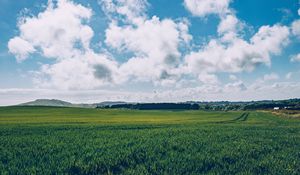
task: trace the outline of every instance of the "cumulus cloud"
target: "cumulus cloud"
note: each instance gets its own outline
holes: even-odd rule
[[[223,43],[221,39],[212,39],[208,44],[208,45],[196,52],[192,52],[185,57],[186,63],[188,69],[191,73],[208,72],[214,73],[215,72],[231,72],[252,71],[257,65],[264,64],[270,65],[270,58],[271,54],[279,54],[284,46],[288,43],[289,31],[288,27],[279,25],[272,26],[262,26],[254,36],[250,38],[250,41],[246,41],[240,38],[236,37],[229,41]]]
[[[300,20],[296,20],[292,23],[291,30],[292,28],[292,33],[299,38],[300,38]]]
[[[190,11],[193,15],[200,17],[205,17],[212,14],[218,15],[220,19],[220,22],[217,29],[218,34],[221,36],[224,41],[227,40],[231,40],[238,35],[238,33],[244,26],[244,25],[235,15],[234,11],[229,8],[229,7],[231,0],[200,0],[202,1],[194,0],[185,0],[184,3],[186,9]]]
[[[297,55],[292,55],[290,61],[293,62],[300,62],[300,54],[295,54]]]
[[[278,86],[275,84],[278,84],[278,80],[280,80],[280,76],[277,73],[273,72],[271,73],[266,74],[261,77],[256,79],[249,87],[249,89],[256,90],[261,90],[267,86],[275,88]]]
[[[185,6],[193,15],[201,17],[204,17],[211,14],[223,15],[229,11],[228,8],[231,0],[184,0],[184,4]]]
[[[112,55],[105,53],[97,53],[90,47],[94,32],[89,23],[93,14],[91,9],[69,0],[59,0],[55,3],[49,0],[47,8],[36,16],[20,18],[18,25],[20,34],[9,41],[8,45],[9,51],[15,55],[18,61],[24,61],[31,53],[38,53],[45,57],[54,59],[54,63],[42,65],[38,71],[33,72],[34,81],[39,88],[71,90],[94,89],[108,87],[130,81],[145,81],[162,86],[172,86],[172,90],[155,93],[116,93],[113,99],[120,99],[138,101],[152,101],[207,99],[234,99],[237,94],[245,95],[258,89],[253,85],[247,86],[233,74],[229,77],[232,82],[225,84],[220,83],[217,73],[222,72],[235,73],[254,70],[260,64],[271,65],[271,56],[280,54],[282,49],[289,43],[290,28],[279,24],[271,26],[261,26],[255,34],[247,40],[241,35],[244,25],[229,7],[231,0],[185,0],[183,5],[194,15],[202,18],[211,15],[218,15],[220,19],[217,29],[217,36],[211,39],[204,45],[200,47],[191,44],[193,37],[189,33],[189,21],[185,19],[178,19],[160,18],[156,16],[149,17],[146,12],[149,5],[146,0],[108,0],[98,1],[108,18],[108,28],[104,31],[105,39],[104,43],[108,51],[116,52],[125,58],[121,61],[114,59]],[[277,84],[273,87],[260,83],[260,89],[292,87],[292,85]],[[278,75],[274,74],[262,76],[261,81],[273,81],[278,79]],[[176,89],[180,81],[188,84],[193,81],[197,81],[192,86],[185,85],[189,88]],[[296,20],[291,27],[291,32],[298,36],[298,24]],[[183,47],[189,47],[186,52],[182,52]],[[296,56],[293,61],[300,60]],[[295,92],[299,86],[295,85]],[[194,48],[198,48],[190,52]]]
[[[47,9],[36,16],[30,17],[21,17],[19,20],[18,27],[20,31],[20,35],[10,40],[8,46],[10,51],[18,56],[19,58],[26,59],[29,53],[40,50],[45,57],[48,57],[62,59],[71,57],[81,52],[81,50],[76,46],[80,45],[85,50],[89,49],[90,41],[93,35],[93,30],[87,25],[83,23],[91,18],[92,13],[91,9],[79,5],[67,0],[59,0],[55,7],[51,0],[49,1]],[[25,46],[25,48],[21,47]]]
[[[80,57],[65,59],[54,64],[48,65],[43,65],[39,71],[35,73],[35,82],[39,87],[44,88],[74,89],[80,90],[81,89],[94,89],[106,85],[122,83],[122,79],[118,75],[118,66],[117,62],[109,59],[106,55],[93,53],[94,52],[89,52],[84,55],[77,55]]]
[[[189,42],[192,38],[188,31],[188,22],[185,20],[181,20],[177,22],[171,19],[160,19],[155,16],[149,18],[146,16],[137,17],[143,13],[126,12],[126,15],[134,13],[134,19],[140,19],[138,20],[131,20],[125,25],[120,25],[119,18],[112,20],[106,32],[106,39],[105,41],[106,45],[120,52],[132,53],[134,56],[126,59],[129,60],[120,66],[120,71],[129,77],[134,77],[140,80],[149,80],[155,83],[161,82],[163,84],[173,82],[180,76],[180,71],[178,68],[180,63],[181,54],[179,50],[180,44]],[[129,2],[120,0],[115,2],[113,6],[117,9],[123,7],[123,4],[127,4]],[[138,6],[143,3],[139,1]],[[131,10],[136,8],[125,8]]]
[[[46,9],[36,16],[28,17],[25,16],[20,19],[18,26],[20,31],[20,35],[13,38],[9,41],[8,46],[11,53],[14,53],[19,61],[26,59],[30,53],[38,52],[44,57],[55,59],[55,63],[42,65],[40,69],[34,72],[34,82],[38,87],[43,88],[76,89],[87,89],[96,88],[107,84],[121,82],[115,77],[118,73],[118,64],[111,58],[103,54],[95,53],[90,47],[90,43],[94,33],[92,29],[87,23],[90,19],[92,15],[92,10],[79,4],[76,4],[68,0],[60,0],[55,3],[50,0]]]
[[[264,75],[263,80],[265,81],[269,81],[278,80],[279,78],[279,76],[275,73],[272,73]]]
[[[123,64],[118,63],[110,56],[100,53],[96,53],[89,47],[94,33],[88,22],[93,14],[91,9],[75,3],[69,0],[60,0],[55,3],[49,0],[47,8],[36,16],[28,17],[24,16],[19,21],[18,27],[20,31],[20,35],[11,39],[8,45],[11,52],[15,54],[19,61],[26,59],[30,53],[39,52],[43,57],[53,58],[57,61],[53,64],[43,65],[40,70],[34,73],[35,77],[34,82],[40,87],[52,87],[64,89],[83,89],[96,88],[110,84],[117,84],[131,79],[147,81],[151,81],[155,84],[165,85],[175,83],[180,77],[181,71],[178,67],[181,62],[181,54],[179,50],[180,45],[189,42],[192,38],[188,31],[188,21],[184,19],[176,21],[169,19],[160,19],[155,16],[148,18],[144,11],[148,5],[146,1],[142,0],[105,0],[100,3],[111,21],[105,32],[106,39],[105,41],[106,45],[123,53],[130,53],[134,55]]]
[[[148,6],[148,4],[147,0],[99,0],[99,2],[107,16],[108,16],[112,19],[115,19],[116,17],[124,22],[127,22],[137,24],[144,21],[146,19],[146,15],[145,12]]]
[[[243,82],[241,81],[237,81],[235,82],[226,84],[225,87],[224,86],[226,92],[239,91],[243,91],[247,90],[247,89]]]
[[[233,74],[229,75],[229,79],[233,81],[237,80],[238,79],[236,75],[231,75]]]
[[[27,41],[19,37],[14,37],[16,38],[11,39],[8,44],[9,52],[15,55],[17,59],[18,62],[20,62],[26,59],[31,53],[35,52],[35,50],[33,46]]]
[[[299,40],[300,38],[300,20],[298,20],[300,19],[296,20],[291,24],[291,28],[292,34],[296,36]],[[290,57],[290,61],[293,62],[300,62],[300,53],[298,54],[293,55]],[[300,16],[300,10],[299,8],[298,13]]]
[[[231,73],[246,71],[253,71],[258,65],[262,64],[271,65],[271,55],[280,53],[283,47],[287,45],[289,41],[289,29],[288,27],[277,24],[273,26],[264,26],[260,27],[256,34],[253,35],[248,41],[242,38],[239,33],[244,28],[245,24],[236,17],[233,11],[229,8],[230,0],[217,1],[211,0],[203,1],[189,0],[185,0],[185,6],[194,16],[205,17],[206,15],[215,14],[220,17],[220,22],[217,29],[220,38],[213,38],[205,45],[197,51],[193,51],[185,56],[186,71],[192,74],[200,75],[203,74],[212,74],[218,72],[233,72]]]
[[[106,31],[106,38],[105,42],[110,46],[117,49],[122,50],[132,51],[140,55],[145,55],[148,57],[167,58],[168,57],[171,59],[169,55],[174,55],[174,57],[178,57],[179,53],[178,49],[178,45],[180,41],[180,36],[181,32],[178,28],[177,24],[172,20],[168,19],[161,20],[155,16],[150,19],[145,21],[140,25],[136,27],[130,25],[128,26],[118,26],[114,23],[111,23],[109,27]],[[173,60],[165,60],[167,63],[168,61],[173,62]]]
[[[287,78],[285,79],[291,79],[293,74],[292,72],[288,72],[285,77]]]
[[[198,79],[201,80],[199,81],[205,84],[218,84],[219,82],[218,78],[217,76],[213,74],[202,73],[198,75]]]
[[[217,29],[219,34],[222,34],[228,32],[233,32],[235,33],[237,29],[237,24],[238,26],[239,21],[236,17],[235,15],[229,14],[230,15],[226,15],[226,16],[221,18],[221,21],[218,27],[218,29]]]

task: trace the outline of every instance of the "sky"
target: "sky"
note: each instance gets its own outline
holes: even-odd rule
[[[58,99],[78,103],[91,103],[105,101],[152,102],[211,101],[219,101],[224,100],[235,101],[270,100],[294,98],[300,98],[300,2],[296,0],[137,0],[22,0],[15,1],[6,0],[0,0],[0,80],[0,105],[10,105],[38,99]]]

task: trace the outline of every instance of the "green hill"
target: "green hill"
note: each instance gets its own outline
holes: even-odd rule
[[[37,100],[25,103],[20,104],[20,106],[50,106],[67,107],[73,107],[74,105],[72,103],[60,100],[52,99],[37,99]]]

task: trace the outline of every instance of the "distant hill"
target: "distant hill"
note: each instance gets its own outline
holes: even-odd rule
[[[64,101],[55,99],[37,99],[37,100],[25,103],[19,104],[22,106],[50,106],[67,107],[74,107],[74,104],[73,104],[69,102]]]
[[[113,105],[126,104],[126,102],[118,101],[106,101],[98,103],[86,104],[85,103],[77,104],[72,103],[60,100],[54,99],[38,99],[33,101],[20,104],[18,105],[21,106],[47,106],[64,107],[73,107],[90,108],[95,108],[98,106],[109,106]]]

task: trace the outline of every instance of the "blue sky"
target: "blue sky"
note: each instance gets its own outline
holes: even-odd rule
[[[110,100],[139,101],[148,102],[197,100],[198,101],[283,99],[290,98],[299,98],[300,90],[300,5],[298,0],[185,0],[175,0],[171,2],[166,0],[70,0],[46,1],[21,0],[17,1],[0,0],[1,11],[0,12],[0,105],[14,104],[39,98],[56,98],[73,102],[96,102]]]

